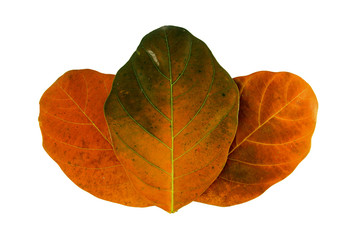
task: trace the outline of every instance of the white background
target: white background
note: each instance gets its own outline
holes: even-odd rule
[[[152,0],[139,2],[135,1],[19,1],[13,0],[0,2],[0,67],[1,141],[0,162],[0,239],[236,239],[360,239],[360,177],[360,127],[360,74],[360,12],[358,1],[304,1],[210,1],[160,1]],[[57,165],[42,149],[42,140],[37,120],[39,109],[38,102],[43,92],[63,73],[72,69],[90,68],[105,73],[115,73],[129,58],[144,35],[162,25],[174,25],[184,27],[196,36],[206,42],[221,65],[234,77],[249,74],[258,70],[288,71],[299,75],[311,85],[317,95],[319,103],[318,121],[310,154],[288,178],[272,187],[260,197],[247,203],[227,208],[216,207],[198,203],[191,203],[174,214],[169,214],[156,207],[144,208],[131,208],[98,199],[77,187],[65,176]]]

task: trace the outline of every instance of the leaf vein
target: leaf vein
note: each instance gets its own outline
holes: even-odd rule
[[[186,64],[185,64],[184,68],[181,73],[173,83],[173,85],[182,77],[188,65],[189,61],[191,57],[192,47],[193,41],[191,37],[191,39],[190,47],[189,51]]]
[[[260,104],[259,103],[258,118],[258,124],[261,125],[261,113],[263,100],[266,93],[268,89],[268,88],[272,82],[273,82],[276,75],[274,74],[266,86],[264,91],[261,97]]]
[[[228,160],[237,162],[249,165],[256,166],[272,167],[273,166],[284,165],[296,162],[297,162],[301,161],[297,159],[296,160],[279,163],[267,164],[252,163],[244,161],[237,159],[232,158],[228,158]]]
[[[111,146],[112,144],[105,136],[95,124],[89,117],[81,108],[69,94],[62,88],[60,84],[58,85],[61,90],[67,95],[78,108],[92,124],[96,129],[104,138]]]
[[[46,114],[50,116],[60,120],[67,123],[79,125],[92,125],[92,123],[82,123],[69,121],[59,117],[55,115],[50,113],[43,109],[41,109],[41,112]]]
[[[104,87],[104,88],[107,94],[108,93],[109,93],[108,89],[106,85],[105,78],[102,79],[102,80]]]
[[[230,109],[223,117],[215,126],[214,128],[213,128],[209,131],[198,141],[190,148],[187,150],[182,154],[173,160],[175,161],[177,160],[186,154],[194,148],[204,139],[208,136],[221,124],[224,119],[226,119],[226,118],[232,110],[236,104],[236,99],[233,105]]]
[[[86,111],[88,104],[88,97],[89,93],[88,86],[87,77],[86,79],[83,73],[82,75],[85,83],[86,89],[86,93],[85,106],[83,111],[86,112]]]
[[[225,178],[221,176],[217,177],[219,178],[226,181],[233,183],[239,184],[250,185],[271,185],[271,183],[247,183],[234,180],[232,180]]]
[[[128,170],[131,174],[135,176],[138,180],[147,186],[148,186],[157,190],[164,191],[169,191],[170,193],[171,189],[162,188],[154,186],[148,183],[147,183],[144,181],[133,172],[129,170]]]
[[[274,116],[274,118],[284,121],[292,121],[294,122],[303,120],[308,119],[313,117],[313,114],[309,114],[305,116],[300,118],[293,119],[280,117],[278,116]]]
[[[71,147],[84,150],[99,151],[108,151],[113,150],[112,148],[106,149],[108,148],[103,149],[89,148],[82,147],[78,146],[68,143],[65,142],[58,139],[56,139],[48,134],[47,135],[44,131],[41,133],[52,139],[55,141],[56,141],[62,144],[67,145]]]
[[[160,113],[163,117],[169,121],[171,120],[162,112],[162,111],[158,109],[155,105],[149,98],[145,92],[142,86],[135,70],[133,64],[133,60],[131,60],[132,69],[134,73],[135,77],[141,91],[147,100],[152,106],[152,107]]]
[[[203,166],[199,168],[184,174],[176,177],[173,179],[176,179],[192,174],[201,170],[205,168],[215,161],[218,157],[218,155],[216,155],[212,160],[208,162]]]
[[[260,128],[273,118],[275,116],[279,113],[295,100],[297,98],[307,90],[306,88],[302,91],[290,101],[281,108],[260,125],[246,137],[230,151],[228,155],[229,155],[234,151],[244,142],[251,136]]]
[[[171,118],[170,122],[171,132],[171,204],[170,208],[171,212],[174,212],[174,191],[175,193],[174,186],[174,128],[173,124],[174,124],[173,104],[173,89],[172,74],[172,70],[170,53],[170,49],[168,41],[168,38],[165,29],[163,29],[164,31],[165,40],[167,49],[168,59],[169,70],[170,82],[170,108]]]
[[[305,135],[296,139],[286,142],[280,143],[267,143],[259,142],[247,139],[245,140],[248,142],[257,144],[261,145],[278,146],[294,143],[295,142],[308,137],[310,136],[311,138],[312,134],[308,134],[306,135]]]
[[[170,149],[170,147],[157,137],[153,134],[150,132],[144,127],[136,120],[135,120],[127,110],[123,104],[122,103],[118,95],[116,94],[115,94],[117,98],[118,102],[129,117],[132,121],[136,123],[139,127],[151,136],[157,140],[162,144],[169,149]]]
[[[73,167],[86,169],[93,170],[101,170],[113,168],[120,167],[122,167],[122,164],[115,165],[111,166],[103,167],[95,168],[97,167],[87,167],[76,165],[73,164],[68,162],[66,164],[65,162],[56,160],[56,162],[66,165],[65,164],[72,166],[70,167]]]
[[[140,44],[141,48],[143,49],[148,56],[155,67],[160,74],[165,78],[170,81],[170,78],[168,77],[162,72],[154,61],[152,57],[144,47],[141,42]]]
[[[137,152],[137,151],[132,148],[122,139],[118,133],[115,133],[120,141],[129,149],[134,153],[140,158],[150,165],[154,167],[159,170],[168,175],[170,175],[169,173],[160,167],[148,160]]]
[[[175,138],[190,124],[200,112],[203,108],[206,103],[212,89],[213,84],[215,76],[215,70],[214,61],[213,57],[211,57],[212,61],[213,72],[212,76],[212,80],[208,90],[205,98],[202,104],[198,110],[195,114],[185,126],[176,134],[175,134],[174,138]]]

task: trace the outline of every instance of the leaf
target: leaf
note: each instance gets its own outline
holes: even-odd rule
[[[289,175],[309,152],[311,143],[311,138],[315,128],[318,105],[316,97],[310,86],[301,78],[291,73],[281,72],[276,73],[263,71],[254,73],[248,76],[235,78],[241,94],[241,101],[239,113],[239,123],[235,139],[232,144],[226,165],[219,177],[196,201],[219,206],[228,206],[245,202],[260,195],[271,186]]]
[[[74,70],[66,73],[57,80],[43,95],[40,101],[40,110],[39,121],[41,130],[43,137],[43,147],[47,152],[56,162],[70,179],[81,188],[90,193],[102,199],[130,206],[144,207],[152,204],[136,192],[132,186],[123,167],[114,154],[111,140],[103,111],[103,106],[110,91],[114,75],[104,74],[91,70]]]
[[[136,51],[129,60],[118,72],[114,80],[113,87],[105,105],[105,114],[114,144],[114,149],[117,156],[123,163],[136,189],[156,205],[169,212],[173,212],[192,201],[208,188],[217,177],[225,164],[230,145],[234,137],[237,124],[237,115],[239,99],[237,86],[224,69],[218,64],[210,51],[204,43],[190,34],[187,30],[177,27],[168,26],[157,29],[145,36]]]

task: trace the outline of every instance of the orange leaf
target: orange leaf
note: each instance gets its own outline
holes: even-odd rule
[[[293,74],[285,72],[276,73],[264,71],[242,77],[234,78],[241,92],[241,101],[239,113],[239,123],[235,139],[231,147],[226,166],[218,178],[205,193],[200,196],[196,201],[221,206],[228,206],[245,202],[260,195],[271,186],[288,176],[305,157],[310,150],[311,138],[315,128],[318,105],[316,97],[310,86],[301,78]]]
[[[106,99],[110,91],[114,75],[108,74],[104,74],[91,70],[74,70],[66,73],[57,80],[43,95],[40,101],[40,110],[39,121],[41,130],[43,137],[43,146],[46,151],[57,163],[68,177],[78,186],[88,192],[102,199],[130,206],[144,207],[152,204],[136,192],[128,178],[123,167],[114,154],[111,139],[108,130],[103,111],[103,107]]]
[[[136,51],[131,58],[119,71],[115,77],[113,87],[105,106],[105,113],[114,144],[115,154],[122,160],[131,180],[137,190],[160,207],[169,212],[173,212],[192,201],[205,191],[218,176],[226,162],[227,155],[236,130],[239,99],[237,86],[228,74],[216,61],[207,46],[184,29],[176,27],[168,26],[157,29],[145,36]]]

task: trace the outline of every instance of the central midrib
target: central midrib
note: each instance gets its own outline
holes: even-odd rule
[[[172,167],[171,174],[171,212],[175,211],[174,210],[174,137],[173,118],[173,86],[172,82],[171,83],[170,88],[170,93],[171,111],[171,123],[170,121],[171,127],[171,163]],[[172,78],[170,76],[170,81],[173,81],[172,80]],[[171,67],[170,68],[171,70]]]
[[[171,149],[170,147],[171,154],[170,158],[171,158],[171,201],[170,213],[174,213],[174,131],[173,122],[174,124],[173,115],[174,117],[173,110],[173,90],[172,73],[171,62],[169,45],[167,35],[165,30],[164,28],[165,39],[167,48],[168,56],[169,73],[170,87],[170,111],[171,115],[170,118],[171,138]]]

